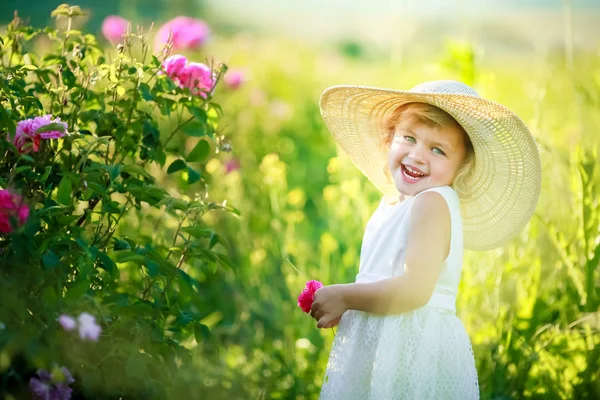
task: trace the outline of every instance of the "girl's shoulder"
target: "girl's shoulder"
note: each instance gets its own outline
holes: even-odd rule
[[[460,201],[459,197],[457,193],[452,187],[448,186],[441,186],[437,187],[434,187],[424,190],[413,197],[413,203],[420,203],[424,200],[423,198],[419,199],[419,197],[423,196],[427,193],[435,192],[442,196],[446,203],[451,215],[453,215],[452,219],[460,218]]]
[[[452,187],[448,186],[438,186],[436,187],[429,188],[420,192],[414,196],[416,198],[423,195],[424,193],[431,192],[436,192],[443,196],[446,201],[451,205],[459,205],[459,197],[456,191]]]

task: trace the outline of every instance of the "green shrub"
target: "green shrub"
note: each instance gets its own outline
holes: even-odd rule
[[[75,377],[74,394],[89,398],[194,398],[200,393],[218,395],[210,376],[219,349],[204,319],[218,311],[217,295],[208,281],[231,265],[226,241],[205,222],[205,214],[215,212],[235,213],[235,209],[209,201],[207,187],[212,180],[204,165],[228,145],[219,129],[220,107],[211,100],[211,91],[195,94],[178,84],[160,68],[166,54],[151,55],[146,34],[128,33],[121,44],[104,52],[93,35],[70,29],[72,20],[82,13],[79,8],[62,5],[52,15],[67,20],[67,30],[35,29],[15,19],[0,38],[0,127],[0,188],[30,210],[24,222],[0,208],[10,228],[0,235],[0,397],[23,395],[37,368],[52,371],[53,365],[66,367]],[[57,319],[62,315],[76,315],[84,312],[94,316],[102,331],[96,341],[79,338],[76,331],[63,330]],[[18,122],[45,115],[54,121],[43,128],[24,132],[25,123]],[[227,68],[223,65],[214,70],[213,83],[217,84]],[[54,132],[54,139],[40,138],[49,131]]]

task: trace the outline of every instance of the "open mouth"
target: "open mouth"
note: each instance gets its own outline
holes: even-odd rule
[[[409,166],[407,165],[402,164],[401,166],[402,170],[402,174],[408,182],[415,182],[422,178],[426,176],[426,175],[417,169]]]

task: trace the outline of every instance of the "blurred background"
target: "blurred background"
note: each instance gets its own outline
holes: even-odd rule
[[[107,15],[119,15],[147,29],[180,15],[203,19],[211,28],[210,40],[199,49],[185,53],[189,58],[226,63],[240,78],[238,84],[214,94],[224,112],[222,127],[232,144],[232,151],[212,160],[207,167],[214,176],[210,196],[216,201],[224,201],[240,210],[241,218],[208,216],[228,240],[236,268],[232,271],[216,271],[212,274],[214,311],[204,321],[220,345],[219,383],[234,398],[317,399],[333,334],[317,330],[313,321],[299,310],[295,300],[309,278],[329,284],[351,282],[357,273],[363,228],[380,199],[378,193],[336,148],[319,116],[319,94],[328,86],[344,83],[406,89],[429,79],[458,79],[474,87],[483,96],[506,105],[520,115],[533,132],[540,147],[543,164],[543,190],[536,214],[521,236],[496,251],[466,254],[457,307],[474,346],[483,399],[535,398],[544,399],[600,399],[600,255],[598,158],[600,113],[600,0],[583,0],[341,1],[204,0],[86,1],[75,3],[90,13],[78,22],[79,28],[102,37],[101,26]],[[52,23],[49,14],[60,2],[45,0],[5,0],[0,3],[0,26],[10,22],[14,11],[37,27]]]

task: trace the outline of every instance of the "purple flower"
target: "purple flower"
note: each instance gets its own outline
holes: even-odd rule
[[[63,314],[61,315],[60,315],[58,320],[61,325],[66,331],[70,331],[74,329],[75,328],[77,324],[76,320],[72,317],[68,315],[64,314]]]
[[[126,32],[129,22],[129,21],[119,16],[112,15],[105,18],[102,25],[102,32],[106,39],[113,43],[117,43],[121,41],[122,35]]]
[[[201,20],[183,16],[179,16],[165,23],[159,30],[155,39],[155,50],[159,51],[166,45],[170,34],[172,33],[173,50],[186,49],[192,50],[201,46],[208,38],[210,34],[210,30],[207,24]]]
[[[75,381],[66,367],[61,367],[59,376],[55,376],[56,369],[52,375],[50,372],[40,369],[36,372],[39,378],[32,377],[29,382],[29,387],[31,391],[38,399],[45,400],[69,400],[71,397],[72,390],[68,385],[72,384]]]
[[[78,318],[79,328],[79,335],[82,340],[89,339],[93,341],[97,341],[101,331],[101,327],[97,324],[96,325],[95,317],[90,314],[84,312],[80,314]]]
[[[18,122],[13,143],[17,148],[20,153],[38,152],[41,139],[56,139],[64,136],[67,129],[67,124],[60,121],[60,118],[51,119],[51,115],[49,114],[42,116],[28,119]],[[50,129],[46,130],[44,128],[51,124],[52,124]],[[11,140],[9,136],[7,140]],[[43,132],[37,132],[41,130]]]

